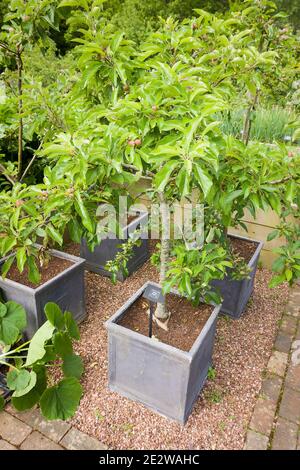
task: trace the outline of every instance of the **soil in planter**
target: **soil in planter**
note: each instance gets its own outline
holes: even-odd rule
[[[166,298],[168,310],[171,312],[171,317],[168,323],[168,332],[159,327],[153,321],[153,335],[160,341],[184,351],[189,351],[209,318],[213,310],[212,306],[204,304],[194,307],[188,300],[173,294],[168,294]],[[137,332],[148,337],[149,327],[149,317],[147,313],[149,307],[148,303],[142,296],[131,305],[122,319],[118,323],[122,326]]]
[[[232,237],[229,237],[230,241],[230,244],[232,249],[235,254],[245,259],[246,263],[248,263],[251,259],[257,248],[257,242],[250,241]]]
[[[7,275],[7,278],[14,281],[31,288],[36,288],[42,285],[64,271],[68,268],[73,264],[71,261],[57,257],[52,256],[47,265],[40,269],[41,280],[37,285],[29,281],[28,276],[28,269],[26,266],[22,274],[20,273],[17,266],[15,262]]]

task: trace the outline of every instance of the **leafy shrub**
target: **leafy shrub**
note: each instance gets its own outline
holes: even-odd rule
[[[47,320],[39,329],[30,341],[22,343],[22,332],[26,326],[26,313],[23,307],[12,301],[5,303],[0,303],[0,364],[8,369],[6,376],[7,387],[12,392],[12,404],[17,410],[22,411],[32,408],[35,404],[39,404],[44,417],[49,420],[61,419],[65,420],[73,416],[78,406],[82,393],[82,389],[79,380],[83,372],[83,364],[81,358],[73,352],[73,341],[80,338],[78,327],[70,312],[63,313],[57,305],[53,303],[46,304],[45,309]],[[64,377],[55,383],[49,372],[52,369],[60,369]],[[4,398],[0,395],[0,408],[4,406]]]

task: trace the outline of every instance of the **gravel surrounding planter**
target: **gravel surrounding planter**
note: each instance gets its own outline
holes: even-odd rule
[[[83,432],[95,437],[112,449],[198,450],[203,449],[242,449],[248,424],[262,383],[262,375],[271,354],[275,336],[288,294],[287,284],[271,289],[267,288],[272,274],[266,269],[258,269],[252,301],[248,305],[245,313],[238,322],[221,315],[218,320],[213,358],[213,365],[217,377],[208,379],[185,426],[161,416],[144,406],[109,390],[107,386],[108,363],[107,350],[107,331],[104,324],[117,310],[149,280],[158,282],[159,276],[156,268],[147,261],[137,272],[123,282],[113,286],[109,278],[86,272],[87,320],[80,326],[81,340],[76,346],[76,351],[83,356],[85,371],[82,381],[84,392],[79,408],[71,423]],[[76,252],[76,247],[71,246],[72,252]]]
[[[130,276],[134,272],[149,258],[148,239],[146,239],[147,235],[147,229],[148,213],[143,212],[134,220],[123,229],[124,238],[110,239],[103,239],[101,243],[97,246],[95,248],[93,252],[90,251],[84,238],[81,243],[80,252],[81,257],[86,260],[85,268],[90,271],[110,277],[111,273],[104,268],[107,262],[114,259],[116,255],[120,250],[119,246],[127,240],[130,233],[133,233],[137,229],[144,230],[141,240],[141,245],[134,248],[132,257],[128,260],[127,268]],[[117,276],[117,280],[124,281],[126,277],[122,271],[120,271]]]
[[[27,313],[27,327],[25,331],[25,337],[30,339],[41,325],[45,322],[46,318],[44,312],[44,307],[47,302],[55,302],[64,310],[70,311],[77,322],[81,322],[86,316],[85,307],[84,280],[84,268],[85,260],[69,254],[55,250],[51,250],[49,254],[72,262],[71,266],[62,272],[40,286],[32,288],[6,278],[0,278],[0,290],[3,295],[5,301],[12,300],[22,304]],[[0,266],[5,261],[0,260]]]
[[[186,421],[205,382],[211,362],[217,320],[220,306],[215,307],[206,323],[189,352],[186,352],[157,340],[147,337],[118,324],[119,320],[125,315],[128,309],[143,293],[148,285],[158,286],[154,283],[147,282],[116,312],[106,324],[109,337],[109,388],[127,397],[140,402],[163,415],[184,424]]]
[[[253,242],[257,244],[256,250],[248,264],[251,270],[249,279],[237,280],[231,279],[230,273],[222,280],[216,280],[211,283],[221,293],[223,300],[221,308],[221,312],[226,314],[236,319],[239,319],[244,311],[246,306],[253,291],[255,277],[260,253],[263,247],[263,242],[258,241],[240,236],[230,235],[230,237]]]

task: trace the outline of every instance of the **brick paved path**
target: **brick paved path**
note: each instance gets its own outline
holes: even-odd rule
[[[245,449],[252,450],[263,450],[267,449],[278,450],[300,450],[300,285],[296,285],[291,291],[286,310],[282,318],[271,356],[265,372],[259,397],[254,408],[252,418],[249,424],[245,445]]]
[[[18,413],[8,404],[5,411],[0,413],[0,450],[15,450],[19,449],[24,450],[100,450],[108,449],[105,445],[95,439],[80,431],[63,421],[45,421],[37,409],[26,412]]]

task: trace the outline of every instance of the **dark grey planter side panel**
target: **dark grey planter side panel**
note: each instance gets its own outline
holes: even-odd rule
[[[73,263],[70,267],[51,280],[40,286],[34,289],[15,282],[8,279],[0,279],[0,288],[5,301],[13,300],[23,305],[27,313],[27,327],[25,331],[25,337],[29,339],[33,336],[36,331],[45,321],[44,307],[47,302],[54,302],[58,304],[64,312],[64,310],[70,311],[77,322],[81,322],[86,317],[85,306],[84,283],[84,260],[62,252],[52,250],[52,254],[61,258],[67,259]]]
[[[188,388],[187,401],[186,405],[185,418],[186,420],[191,411],[195,401],[198,397],[199,393],[205,383],[209,367],[212,365],[212,358],[215,336],[217,321],[217,317],[210,319],[207,330],[200,348],[196,350],[191,363],[191,367]]]
[[[147,283],[106,323],[109,337],[109,388],[129,398],[140,402],[157,412],[167,417],[184,424],[188,417],[205,381],[208,369],[211,364],[216,324],[220,306],[215,307],[209,319],[189,352],[183,351],[130,330],[121,326],[117,323],[126,312],[129,306],[141,295],[148,283]]]
[[[231,279],[230,273],[222,280],[213,280],[212,285],[221,293],[223,300],[221,311],[236,319],[240,318],[253,291],[254,282],[260,254],[264,243],[244,237],[230,235],[232,237],[250,241],[258,243],[256,250],[248,264],[251,269],[250,279],[236,280]]]
[[[137,227],[146,228],[147,221],[148,217],[148,213],[143,213],[128,226],[124,230],[124,239],[103,239],[99,245],[95,247],[93,252],[90,251],[85,240],[81,240],[80,254],[86,261],[85,268],[90,271],[110,277],[111,273],[105,269],[105,266],[108,261],[113,260],[120,250],[119,245],[125,242],[129,232],[133,232]],[[129,275],[136,271],[149,257],[148,239],[142,238],[140,246],[134,247],[132,257],[128,262],[127,267]],[[124,281],[125,277],[122,271],[117,274],[117,280]]]

